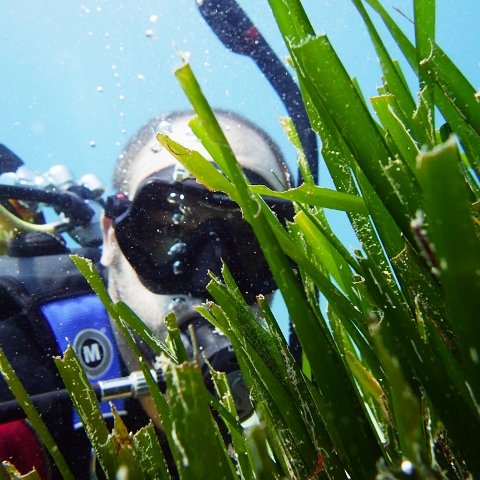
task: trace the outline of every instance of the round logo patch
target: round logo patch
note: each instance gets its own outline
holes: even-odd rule
[[[106,335],[99,330],[93,329],[83,329],[77,335],[73,343],[73,347],[79,359],[82,366],[90,377],[98,377],[107,371],[111,364],[112,360],[112,346],[110,341]]]

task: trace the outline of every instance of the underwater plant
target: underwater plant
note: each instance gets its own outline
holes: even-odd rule
[[[316,35],[299,0],[268,0],[290,54],[289,62],[296,72],[308,116],[322,143],[322,157],[336,190],[315,185],[292,121],[284,120],[286,133],[297,148],[303,184],[280,193],[263,186],[248,184],[188,63],[175,72],[197,115],[190,124],[218,165],[222,174],[205,159],[160,133],[157,137],[207,188],[224,192],[237,202],[253,229],[283,297],[301,352],[294,356],[265,298],[258,297],[260,317],[253,315],[225,264],[222,278],[212,277],[208,290],[213,300],[197,309],[230,339],[246,380],[259,421],[247,429],[239,422],[225,374],[213,373],[217,398],[204,387],[198,359],[188,360],[172,317],[168,317],[169,338],[166,345],[160,344],[126,305],[111,303],[103,283],[88,260],[73,258],[135,349],[132,331],[170,361],[166,372],[167,396],[161,393],[145,362],[142,366],[181,479],[224,478],[435,479],[476,478],[480,473],[478,446],[480,438],[480,331],[477,326],[480,308],[479,188],[480,168],[480,106],[475,89],[435,41],[435,0],[414,0],[414,43],[399,27],[378,0],[352,0],[363,19],[378,54],[384,79],[378,94],[367,102],[326,36]],[[86,378],[71,348],[56,363],[85,425],[106,478],[170,478],[152,424],[131,435],[117,415],[114,432],[107,432],[93,394],[85,398]],[[391,58],[375,24],[383,22],[418,79],[418,92],[411,91],[399,62]],[[344,211],[361,246],[351,253],[325,215],[325,209]],[[294,220],[284,227],[262,199],[263,194],[291,200],[295,210]],[[231,446],[225,445],[211,410],[218,413],[230,431]],[[14,474],[0,468],[0,478],[16,478]],[[43,436],[39,420],[31,417],[32,424]],[[2,370],[9,369],[2,358]]]

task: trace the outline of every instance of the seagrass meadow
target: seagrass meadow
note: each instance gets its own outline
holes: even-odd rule
[[[301,359],[294,358],[265,299],[258,297],[259,314],[253,315],[225,264],[221,278],[212,277],[207,289],[213,300],[197,308],[200,313],[231,339],[260,422],[246,430],[238,420],[225,374],[213,372],[217,396],[212,395],[204,386],[198,360],[188,360],[173,317],[168,317],[169,339],[161,344],[125,304],[112,304],[100,278],[87,259],[73,258],[135,350],[132,331],[168,360],[166,395],[161,394],[146,364],[142,365],[181,479],[469,479],[480,478],[480,239],[480,95],[435,41],[435,0],[413,0],[413,32],[403,32],[379,0],[351,0],[363,19],[380,61],[384,81],[375,97],[366,99],[326,36],[316,35],[299,0],[268,0],[289,51],[289,61],[296,74],[311,123],[320,138],[322,159],[336,188],[315,185],[292,122],[284,120],[285,133],[296,147],[303,183],[279,193],[247,182],[187,62],[174,73],[196,113],[190,124],[219,167],[160,133],[157,137],[206,187],[226,193],[241,207],[245,220],[252,226],[283,297],[301,349]],[[108,479],[164,479],[171,478],[152,425],[128,433],[118,415],[113,432],[107,430],[93,394],[85,395],[87,380],[71,348],[56,362],[73,401],[83,419],[99,463]],[[2,371],[66,479],[72,477],[5,358],[0,355]],[[345,212],[361,247],[350,252],[324,214],[326,208]],[[284,227],[264,202],[262,195],[276,196],[292,201],[296,216]],[[404,56],[398,60],[391,57],[377,27],[383,24]],[[230,431],[231,446],[225,445],[211,411],[217,411]],[[12,465],[0,467],[0,479],[39,478],[35,472],[20,478]],[[407,67],[419,78],[414,89],[405,81]]]

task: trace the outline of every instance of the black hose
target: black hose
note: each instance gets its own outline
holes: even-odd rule
[[[294,124],[308,162],[315,184],[318,184],[319,169],[318,164],[318,152],[317,139],[315,133],[312,129],[299,89],[290,74],[253,23],[235,0],[197,0],[197,4],[201,14],[212,30],[226,47],[235,53],[247,56],[252,58],[280,97]],[[290,321],[290,332],[289,345],[298,362],[301,360],[301,347],[296,334]],[[297,186],[301,181],[301,173],[299,168],[297,179]]]
[[[28,201],[45,203],[56,207],[65,214],[65,215],[73,225],[83,225],[88,224],[94,214],[94,212],[85,201],[85,200],[72,192],[56,192],[48,191],[28,186],[4,185],[0,185],[0,199],[5,200],[11,199]]]
[[[33,395],[29,396],[33,404],[39,413],[43,414],[55,408],[55,406],[66,402],[70,402],[70,398],[66,389],[62,389],[57,390]],[[6,423],[15,420],[26,418],[26,415],[24,411],[17,400],[8,400],[0,403],[0,424]],[[100,398],[101,392],[99,385],[91,385],[98,399]]]
[[[128,376],[104,380],[97,383],[92,383],[91,386],[99,402],[123,398],[138,397],[148,395],[148,386],[141,372],[133,372]],[[59,389],[52,391],[30,395],[30,399],[37,411],[42,415],[58,406],[66,403],[71,404],[70,396],[66,389]],[[26,418],[26,414],[16,399],[0,402],[0,424],[15,420]],[[162,371],[156,371],[155,374],[157,385],[164,394],[166,390],[166,383]]]
[[[235,0],[203,0],[197,2],[200,12],[212,30],[226,47],[238,54],[245,55],[253,59],[280,97],[295,126],[316,184],[318,182],[318,155],[317,138],[311,127],[299,89],[290,74],[253,23]],[[300,183],[301,174],[299,170],[297,183]]]

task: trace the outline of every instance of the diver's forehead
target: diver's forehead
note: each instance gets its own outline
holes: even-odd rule
[[[138,155],[130,173],[130,188],[128,193],[130,198],[133,198],[136,192],[138,187],[144,180],[155,172],[164,168],[166,168],[176,163],[176,161],[173,156],[169,155],[168,157],[160,156],[151,149],[148,144]]]

